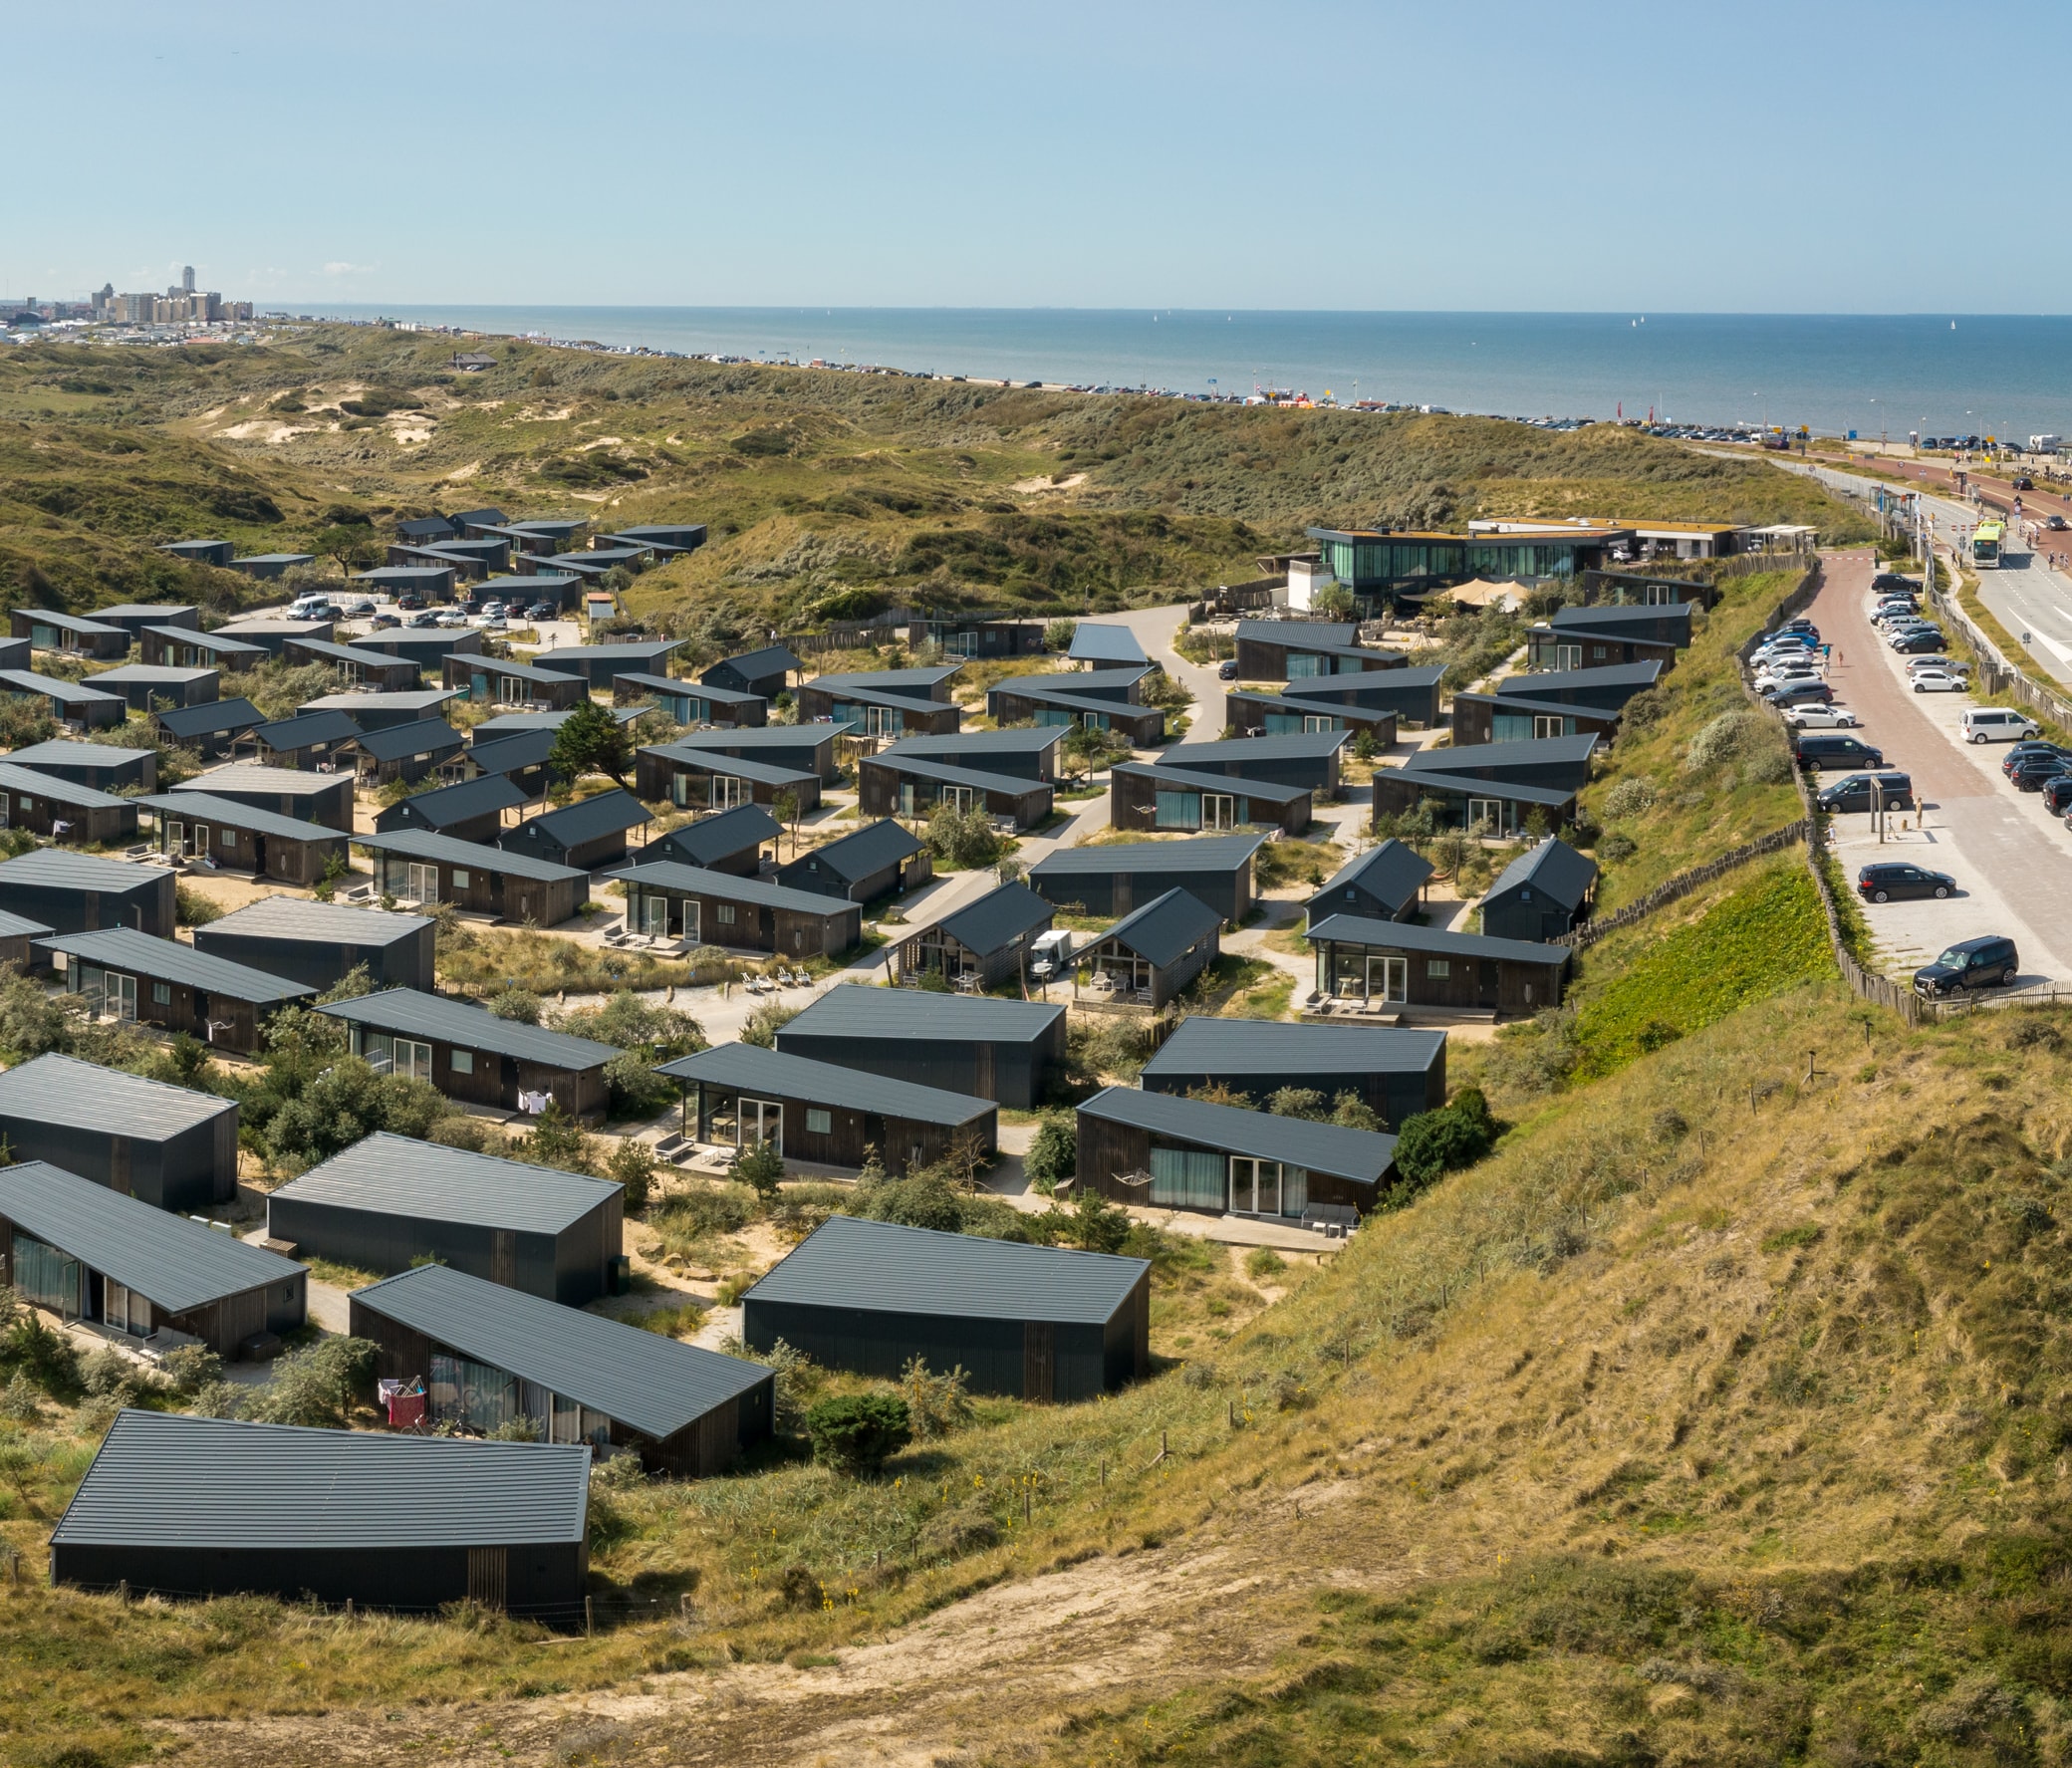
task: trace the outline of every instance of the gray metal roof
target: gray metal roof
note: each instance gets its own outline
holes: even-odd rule
[[[318,1007],[321,1012],[378,1030],[395,1032],[578,1072],[601,1066],[621,1053],[614,1046],[500,1018],[479,1007],[415,990],[394,988]]]
[[[0,1074],[0,1124],[9,1118],[60,1125],[102,1134],[124,1135],[154,1141],[165,1140],[237,1109],[235,1102],[82,1061],[51,1052]]]
[[[264,722],[264,716],[248,698],[238,697],[158,710],[153,715],[162,728],[178,742],[235,728],[248,728]]]
[[[503,833],[498,845],[526,844],[540,835],[567,847],[577,847],[598,838],[651,822],[654,818],[636,796],[622,788],[615,788],[541,814]]]
[[[0,1167],[0,1218],[144,1296],[167,1313],[180,1314],[226,1297],[294,1278],[307,1267],[44,1161],[31,1161]]]
[[[37,938],[55,931],[51,927],[24,916],[0,910],[0,938],[22,937]]]
[[[470,745],[468,751],[469,759],[485,773],[509,775],[545,764],[551,754],[557,733],[553,728],[522,731]]]
[[[1485,798],[1555,809],[1567,807],[1576,800],[1577,788],[1564,789],[1505,780],[1489,780],[1463,772],[1380,768],[1376,776],[1385,781],[1398,779],[1409,782],[1422,791],[1472,798]]]
[[[940,712],[948,702],[936,701],[919,692],[903,692],[857,683],[845,683],[827,689],[836,702],[878,706],[916,712]],[[807,684],[817,688],[825,684],[817,681]]]
[[[323,695],[302,704],[297,710],[304,713],[319,711],[343,711],[352,716],[389,711],[415,711],[426,717],[447,703],[462,696],[462,689],[436,688],[387,692],[356,690]]]
[[[1486,705],[1496,710],[1512,714],[1529,714],[1575,718],[1593,722],[1617,723],[1621,717],[1621,710],[1587,703],[1575,703],[1531,698],[1520,695],[1463,691],[1455,692],[1452,701],[1455,729],[1460,725],[1459,713],[1465,705]]]
[[[126,894],[171,875],[167,868],[142,866],[57,848],[39,849],[0,864],[0,885],[16,883],[43,887]]]
[[[472,729],[471,740],[478,744],[486,740],[543,729],[556,730],[571,714],[572,708],[545,711],[509,713],[484,721]],[[608,708],[620,724],[630,724],[643,715],[638,707]],[[440,698],[454,697],[450,690]],[[387,696],[396,700],[402,696]]]
[[[1640,629],[1663,623],[1684,629],[1686,640],[1695,604],[1686,602],[1678,604],[1612,605],[1561,608],[1555,612],[1549,624],[1553,630],[1608,632],[1614,635],[1628,635],[1647,641],[1657,641]]]
[[[1147,1260],[996,1240],[836,1215],[821,1226],[747,1292],[746,1300],[884,1313],[1104,1325],[1128,1299],[1149,1268]]]
[[[1598,864],[1561,841],[1552,837],[1512,862],[1490,886],[1486,897],[1494,897],[1511,889],[1528,885],[1543,892],[1556,903],[1572,911],[1582,903],[1598,875]]]
[[[1167,765],[1183,768],[1220,763],[1323,757],[1338,751],[1350,741],[1350,733],[1339,731],[1307,731],[1178,745],[1163,752],[1162,760]]]
[[[1232,835],[1189,838],[1171,841],[1097,845],[1058,850],[1031,869],[1031,876],[1043,877],[1097,873],[1228,873],[1243,867],[1264,843],[1262,835]]]
[[[16,750],[6,756],[6,760],[14,765],[33,769],[55,764],[101,767],[110,767],[150,757],[155,751],[89,742],[54,740]]]
[[[122,665],[97,672],[88,678],[89,684],[104,683],[109,681],[150,683],[174,682],[187,683],[205,676],[216,676],[220,671],[206,667],[182,667],[138,663]]]
[[[636,858],[640,865],[667,860],[698,867],[778,838],[782,826],[761,806],[744,804],[713,816],[703,818],[653,838]]]
[[[175,794],[142,795],[131,801],[162,816],[204,821],[281,839],[301,841],[347,839],[343,832],[312,821],[297,819],[201,791]]]
[[[142,631],[200,649],[223,654],[266,654],[265,647],[225,632],[197,631],[193,629],[149,627]]]
[[[930,759],[959,754],[1016,753],[1038,755],[1061,742],[1065,731],[1055,726],[906,736],[890,746],[881,754]]]
[[[1333,942],[1409,952],[1461,956],[1560,966],[1566,964],[1571,953],[1567,946],[1500,938],[1442,930],[1404,922],[1387,921],[1340,913],[1325,918],[1311,927],[1307,936],[1314,943]]]
[[[1221,915],[1181,888],[1173,888],[1136,909],[1089,943],[1098,945],[1113,941],[1159,968],[1172,962],[1208,933],[1221,926]]]
[[[336,945],[387,945],[411,936],[431,923],[431,917],[280,894],[261,897],[206,924],[207,934],[224,933],[273,939],[307,940]]]
[[[588,1216],[622,1187],[617,1182],[376,1132],[272,1193],[296,1201],[458,1224],[554,1235]]]
[[[543,683],[550,686],[562,686],[572,682],[584,682],[586,677],[548,669],[506,658],[491,658],[482,653],[450,652],[448,658],[464,663],[473,672],[495,676],[507,676],[523,681]]]
[[[1040,790],[1055,790],[1052,781],[1000,774],[930,761],[914,753],[894,748],[877,755],[863,757],[859,767],[880,767],[911,777],[1015,796],[1025,796]]]
[[[705,672],[729,666],[745,678],[756,679],[781,672],[803,670],[804,664],[790,649],[782,645],[772,645],[722,659]]]
[[[1111,771],[1173,784],[1189,790],[1207,791],[1251,799],[1282,806],[1312,795],[1314,788],[1199,771],[1160,760],[1147,763],[1119,762],[1112,764]]]
[[[1650,659],[1639,663],[1606,665],[1569,671],[1531,671],[1500,677],[1493,688],[1497,695],[1532,697],[1558,692],[1601,686],[1646,688],[1660,680],[1665,666],[1661,659]]]
[[[389,760],[442,749],[457,750],[462,744],[461,735],[442,719],[430,718],[360,733],[358,740],[362,752],[378,760]]]
[[[861,913],[861,905],[842,897],[803,890],[756,879],[697,868],[666,860],[630,866],[604,876],[625,881],[630,887],[641,885],[662,890],[674,890],[739,903],[780,909],[821,918]]]
[[[1477,768],[1540,765],[1584,765],[1605,740],[1597,732],[1578,735],[1421,749],[1403,762],[1404,771],[1415,773],[1464,773]]]
[[[362,733],[357,723],[344,711],[329,710],[302,714],[258,726],[246,733],[265,747],[276,751],[297,749],[318,742],[332,743],[359,738]]]
[[[1126,1125],[1230,1153],[1282,1161],[1311,1171],[1365,1184],[1378,1184],[1393,1162],[1398,1137],[1199,1101],[1180,1096],[1110,1087],[1077,1107],[1081,1116]]]
[[[251,763],[238,763],[215,769],[169,788],[174,793],[208,793],[220,795],[232,791],[304,796],[317,796],[334,790],[343,782],[350,786],[351,774],[330,774]]]
[[[428,1264],[353,1293],[356,1301],[457,1353],[539,1385],[658,1440],[664,1439],[729,1400],[773,1379],[765,1366],[725,1356],[436,1265]]]
[[[124,620],[143,620],[147,618],[192,614],[198,612],[194,605],[172,604],[119,604],[98,609],[94,612],[105,624]]]
[[[1080,622],[1076,628],[1067,654],[1074,659],[1104,661],[1138,662],[1148,660],[1144,647],[1133,631],[1125,627],[1092,622]]]
[[[659,1066],[654,1072],[679,1080],[770,1091],[782,1097],[954,1129],[993,1113],[997,1108],[990,1101],[867,1073],[826,1062],[737,1042],[717,1046]]]
[[[12,688],[15,692],[41,695],[66,704],[91,704],[102,701],[121,702],[122,696],[91,688],[76,682],[45,676],[28,670],[0,669],[0,688]]]
[[[316,995],[316,989],[197,949],[175,940],[156,937],[134,929],[122,927],[53,936],[35,941],[39,949],[61,952],[94,964],[142,977],[161,979],[262,1007]]]
[[[1094,713],[1110,716],[1147,717],[1160,712],[1160,708],[1070,690],[1069,686],[1050,686],[1052,680],[1070,684],[1072,676],[1049,678],[1016,678],[996,683],[988,695],[1011,693],[1051,707],[1083,714]]]
[[[1445,665],[1424,665],[1381,670],[1356,671],[1338,675],[1302,678],[1287,685],[1296,691],[1276,696],[1291,699],[1359,702],[1371,695],[1394,695],[1404,691],[1415,691],[1439,685],[1445,672]]]
[[[721,729],[686,731],[663,747],[672,752],[772,749],[823,749],[831,745],[837,731],[831,726],[807,724],[774,726],[732,726]]]
[[[704,684],[691,679],[662,676],[641,671],[626,671],[614,675],[615,682],[623,684],[629,683],[650,691],[710,700],[718,704],[733,705],[761,702],[762,696],[742,690]]]
[[[813,861],[820,870],[834,877],[852,883],[882,871],[922,851],[924,844],[895,820],[888,818],[869,823],[823,846],[806,851],[789,863],[785,870],[796,870]]]
[[[1321,904],[1334,895],[1343,900],[1343,890],[1354,885],[1384,901],[1400,904],[1414,899],[1434,871],[1433,865],[1398,839],[1391,838],[1345,864],[1308,899],[1311,905]]]
[[[298,636],[295,640],[299,649],[308,653],[315,658],[347,663],[363,667],[368,665],[370,656],[384,654],[370,651],[366,646],[356,647],[327,640]],[[411,660],[391,656],[389,663]]]
[[[55,629],[85,635],[100,636],[122,631],[122,628],[54,610],[39,608],[23,608],[18,611],[28,616],[33,623],[45,623]]]
[[[780,1050],[787,1034],[867,1038],[875,1041],[963,1042],[974,1040],[1013,1043],[1044,1040],[1065,1013],[1065,1007],[976,996],[945,995],[922,990],[848,984],[832,987],[777,1032]]]
[[[364,1549],[575,1543],[585,1537],[591,1450],[587,1444],[522,1443],[275,1425],[127,1409],[119,1413],[52,1537],[53,1544],[222,1549]],[[226,1502],[231,1493],[252,1501]]]
[[[807,685],[830,689],[843,688],[870,688],[884,691],[911,693],[923,698],[932,698],[932,688],[950,679],[962,670],[961,662],[889,670],[840,672],[814,677]]]
[[[0,786],[15,793],[46,798],[65,805],[96,809],[121,807],[134,801],[105,792],[93,787],[21,766],[8,761],[0,761]]]
[[[350,841],[371,852],[397,855],[538,882],[557,882],[588,879],[589,874],[584,870],[442,835],[430,830],[408,829],[370,835],[355,832]]]
[[[1142,1069],[1147,1076],[1309,1074],[1318,1077],[1359,1077],[1388,1073],[1425,1073],[1442,1057],[1447,1039],[1444,1031],[1345,1025],[1314,1025],[1188,1015]]]
[[[1236,636],[1240,639],[1253,639],[1274,643],[1347,647],[1356,645],[1359,630],[1357,624],[1291,620],[1283,621],[1240,620],[1236,625]]]
[[[521,806],[527,802],[527,794],[503,774],[486,772],[473,779],[408,795],[377,814],[377,828],[397,831],[414,826],[440,829]]]
[[[534,661],[544,667],[558,662],[570,664],[586,669],[590,663],[623,661],[631,663],[649,662],[672,653],[686,641],[678,639],[651,640],[566,646],[536,653]]]
[[[1051,924],[1056,908],[1021,883],[1005,884],[943,917],[936,925],[968,950],[981,956],[1006,948],[1016,937]]]
[[[677,745],[667,745],[645,751],[664,755],[675,765],[706,773],[724,775],[781,787],[819,780],[820,776],[816,773],[728,755],[718,751],[698,749]]]

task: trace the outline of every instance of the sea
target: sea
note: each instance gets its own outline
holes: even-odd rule
[[[2072,435],[2072,316],[1421,313],[1292,311],[772,307],[485,306],[325,307],[319,317],[401,322],[693,355],[883,367],[922,373],[1229,397],[1273,389],[1346,404],[1369,400],[1533,419],[1634,418],[1668,423],[1811,425],[1817,432],[1903,440],[1910,434],[2025,437],[2043,432]]]

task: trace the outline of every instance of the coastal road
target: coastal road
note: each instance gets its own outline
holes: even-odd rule
[[[1961,740],[1960,719],[1969,695],[1913,693],[1900,659],[1869,622],[1872,554],[1867,550],[1828,555],[1824,584],[1809,613],[1833,650],[1829,677],[1838,697],[1862,718],[1865,738],[1912,778],[1924,825],[1878,845],[1868,813],[1835,817],[1836,850],[1853,884],[1858,867],[1876,860],[1908,861],[1954,876],[1961,893],[1953,899],[1867,904],[1865,909],[1888,972],[1904,977],[1953,940],[1990,932],[2012,935],[2021,949],[2023,986],[2072,979],[2072,919],[2061,911],[2072,884],[2072,832],[2044,813],[2037,794],[2018,792],[2000,773],[2003,745],[1973,746]]]

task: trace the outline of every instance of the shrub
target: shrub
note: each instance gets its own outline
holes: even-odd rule
[[[202,926],[219,918],[225,911],[208,896],[184,884],[177,884],[175,892],[177,925]]]
[[[1075,1176],[1077,1157],[1075,1120],[1067,1114],[1054,1112],[1045,1114],[1030,1147],[1024,1157],[1024,1171],[1032,1187],[1040,1194],[1051,1195],[1057,1182]]]
[[[196,1393],[209,1384],[221,1379],[223,1367],[221,1357],[203,1345],[195,1344],[176,1347],[163,1354],[160,1360],[160,1368],[177,1392]]]
[[[740,1042],[768,1049],[775,1049],[775,1033],[804,1009],[785,1006],[775,1001],[770,1001],[757,1008],[744,1024],[739,1036]]]
[[[607,1175],[622,1184],[624,1192],[624,1208],[628,1213],[641,1214],[647,1210],[651,1194],[654,1172],[652,1149],[648,1144],[635,1137],[622,1139],[607,1164]]]
[[[775,1143],[767,1140],[758,1140],[738,1150],[732,1165],[731,1174],[735,1182],[746,1186],[765,1200],[776,1196],[784,1174],[783,1159]]]
[[[940,1174],[924,1170],[897,1180],[889,1179],[869,1187],[856,1212],[869,1219],[945,1232],[960,1232],[963,1225],[962,1202]]]
[[[538,1026],[541,1021],[544,1004],[539,996],[527,990],[515,987],[506,987],[503,991],[489,998],[484,1004],[488,1012],[499,1019]]]
[[[591,1145],[578,1121],[563,1111],[558,1101],[550,1101],[531,1134],[518,1142],[514,1150],[517,1157],[530,1163],[579,1172],[594,1171]]]
[[[901,1389],[916,1439],[930,1440],[946,1434],[968,1420],[972,1409],[966,1389],[966,1375],[960,1364],[943,1374],[932,1373],[918,1354],[908,1361],[901,1377]]]
[[[999,859],[1003,845],[983,807],[976,805],[962,811],[946,800],[938,802],[929,813],[923,837],[933,858],[945,865],[968,870],[992,866]]]
[[[1637,776],[1620,781],[1612,788],[1604,800],[1603,811],[1606,818],[1623,819],[1643,815],[1658,802],[1658,793],[1651,780]]]
[[[81,1379],[87,1392],[92,1395],[112,1397],[126,1404],[143,1389],[145,1383],[144,1371],[112,1346],[106,1346],[87,1357],[82,1366]]]
[[[753,1191],[742,1185],[695,1184],[670,1196],[657,1210],[655,1224],[668,1233],[691,1239],[738,1232],[754,1218],[759,1200]]]
[[[1256,1247],[1246,1256],[1245,1267],[1248,1275],[1255,1281],[1262,1281],[1279,1275],[1287,1269],[1286,1263],[1271,1247]]]
[[[1304,1088],[1280,1088],[1268,1098],[1267,1109],[1272,1115],[1314,1121],[1324,1121],[1329,1114],[1325,1097],[1320,1091]]]
[[[1382,1132],[1385,1126],[1379,1115],[1357,1093],[1345,1091],[1338,1094],[1334,1101],[1330,1121],[1339,1127],[1375,1132]]]
[[[1602,864],[1617,865],[1632,858],[1639,850],[1638,843],[1623,832],[1613,831],[1601,837],[1596,847],[1596,856]]]
[[[1692,737],[1687,745],[1684,764],[1686,771],[1697,772],[1715,767],[1741,755],[1754,752],[1761,738],[1769,732],[1766,723],[1756,712],[1744,708],[1720,714],[1707,722]]]
[[[879,1470],[889,1457],[908,1445],[913,1435],[907,1403],[896,1395],[868,1393],[831,1396],[815,1403],[806,1411],[804,1423],[816,1460],[847,1474]]]
[[[1401,1177],[1411,1186],[1423,1188],[1446,1171],[1460,1169],[1483,1157],[1493,1142],[1496,1131],[1480,1089],[1464,1087],[1451,1104],[1438,1110],[1414,1115],[1404,1123],[1396,1151],[1396,1166]]]
[[[371,1389],[378,1349],[371,1341],[350,1337],[327,1337],[304,1350],[289,1353],[276,1362],[269,1385],[250,1390],[242,1414],[257,1421],[322,1427],[344,1425],[355,1401]]]

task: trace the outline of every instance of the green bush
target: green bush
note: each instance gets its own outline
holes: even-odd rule
[[[1025,1173],[1032,1187],[1040,1194],[1050,1195],[1059,1181],[1072,1178],[1077,1171],[1076,1120],[1066,1113],[1050,1112],[1045,1114],[1023,1163]]]
[[[655,1225],[667,1233],[689,1240],[738,1232],[754,1219],[759,1204],[755,1191],[742,1185],[694,1184],[669,1196],[656,1210]]]
[[[262,1422],[328,1427],[344,1425],[355,1402],[371,1392],[378,1349],[371,1341],[344,1336],[324,1338],[304,1350],[288,1353],[275,1363],[270,1384],[250,1390],[241,1410],[246,1417]]]
[[[177,884],[175,892],[176,908],[176,924],[190,927],[207,924],[221,917],[224,911],[212,898],[184,884]]]
[[[1280,1088],[1267,1099],[1267,1111],[1273,1115],[1312,1121],[1325,1121],[1329,1116],[1329,1107],[1323,1093],[1314,1089],[1298,1088]]]
[[[804,1009],[784,1005],[772,999],[755,1009],[743,1026],[738,1039],[743,1043],[767,1049],[775,1049],[775,1033]]]
[[[622,1184],[624,1208],[630,1214],[641,1214],[647,1210],[652,1191],[654,1172],[653,1154],[650,1145],[635,1137],[628,1137],[620,1142],[607,1164],[607,1176]]]
[[[878,1393],[834,1395],[816,1402],[806,1411],[804,1423],[816,1460],[839,1471],[852,1474],[877,1471],[889,1457],[907,1446],[913,1436],[907,1403],[900,1396]]]
[[[1403,1125],[1396,1151],[1396,1167],[1402,1179],[1412,1187],[1423,1188],[1445,1172],[1468,1166],[1488,1152],[1497,1132],[1481,1090],[1471,1087],[1462,1089],[1451,1104],[1443,1108],[1412,1116]]]
[[[735,1182],[746,1186],[765,1200],[777,1195],[784,1173],[783,1159],[776,1145],[769,1140],[758,1140],[738,1150],[731,1168],[731,1174]]]

